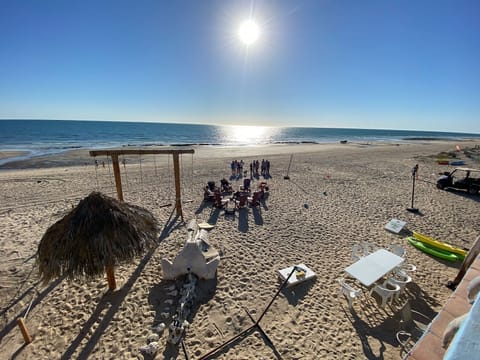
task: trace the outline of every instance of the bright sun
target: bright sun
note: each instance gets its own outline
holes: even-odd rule
[[[260,30],[258,26],[254,21],[250,20],[246,20],[246,21],[242,23],[239,29],[239,33],[238,33],[241,41],[246,45],[250,45],[254,43],[258,38],[259,36]]]

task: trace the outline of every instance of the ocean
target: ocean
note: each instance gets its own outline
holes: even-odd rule
[[[215,146],[252,146],[262,144],[303,143],[333,143],[345,140],[349,142],[401,142],[426,139],[465,139],[480,138],[480,134],[425,131],[329,128],[238,126],[226,126],[187,124],[97,121],[42,120],[0,120],[0,151],[19,151],[26,152],[22,159],[38,156],[53,154],[75,149],[92,149],[134,146],[194,145],[199,144]],[[0,165],[6,161],[20,160],[18,158],[0,160]]]

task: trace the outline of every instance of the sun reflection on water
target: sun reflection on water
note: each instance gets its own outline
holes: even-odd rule
[[[250,145],[271,143],[274,135],[277,131],[277,129],[271,127],[263,126],[252,126],[236,125],[234,126],[223,126],[221,130],[222,136],[226,143],[233,143],[241,145]]]

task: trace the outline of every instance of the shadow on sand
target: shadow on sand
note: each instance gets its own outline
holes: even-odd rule
[[[297,305],[307,294],[316,282],[316,278],[296,285],[291,287],[286,287],[282,289],[282,293],[286,298],[291,305]]]
[[[168,334],[168,326],[172,321],[173,316],[175,314],[180,298],[180,289],[185,282],[185,276],[179,279],[170,281],[164,280],[158,284],[154,285],[150,291],[148,299],[150,304],[155,310],[155,317],[153,321],[152,328],[157,326],[163,322],[166,326],[165,330]],[[196,314],[201,306],[209,302],[214,296],[217,285],[217,277],[213,279],[207,280],[197,280],[195,291],[196,297],[187,319],[190,324],[192,324]],[[164,359],[176,358],[179,352],[179,347],[171,344],[167,342],[163,355]]]
[[[97,324],[96,329],[90,337],[85,345],[76,358],[81,360],[88,359],[102,335],[103,335],[131,289],[143,271],[155,252],[156,247],[147,252],[122,288],[114,291],[108,291],[99,302],[90,317],[81,328],[76,338],[72,340],[70,345],[61,356],[62,360],[71,359],[86,337],[94,325]],[[179,216],[172,217],[173,211],[159,238],[160,243],[173,229],[177,228],[183,224],[182,222],[178,223]]]
[[[403,351],[396,338],[397,331],[400,331],[401,310],[407,300],[410,304],[412,309],[421,313],[431,319],[435,317],[437,313],[431,307],[440,305],[431,297],[423,291],[415,283],[410,283],[407,288],[407,296],[403,295],[399,300],[393,304],[387,305],[385,309],[380,308],[376,300],[370,296],[366,296],[362,301],[360,305],[363,312],[367,320],[361,319],[355,311],[342,306],[343,310],[355,329],[361,341],[364,356],[368,359],[384,359],[383,353],[386,349],[385,344],[396,347]]]

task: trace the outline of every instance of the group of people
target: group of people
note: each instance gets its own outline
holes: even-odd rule
[[[268,160],[262,159],[261,162],[258,160],[254,160],[249,164],[250,174],[250,178],[259,177],[260,175],[266,177],[270,177],[270,161]],[[244,166],[245,164],[243,160],[237,161],[239,160],[233,160],[230,165],[231,169],[232,177],[248,177],[248,171],[246,168],[244,171]]]
[[[265,177],[270,176],[270,161],[268,160],[262,159],[261,164],[258,160],[254,160],[250,165],[251,177],[260,175],[259,174],[259,166],[261,170],[261,175]]]
[[[243,160],[237,161],[239,160],[232,160],[231,165],[230,163],[232,175],[234,177],[238,177],[244,175],[243,170],[244,166],[244,162]]]
[[[253,192],[251,188],[251,178],[244,178],[243,184],[238,191],[234,191],[232,184],[228,182],[229,181],[224,178],[220,180],[220,187],[217,187],[214,181],[209,181],[204,189],[204,201],[213,201],[214,206],[218,208],[222,208],[226,207],[228,202],[232,200],[235,205],[235,208],[239,208],[247,206],[257,206],[264,197],[265,192],[269,191],[269,188],[266,182],[260,182],[258,185],[258,190]],[[225,194],[231,194],[225,197]]]

